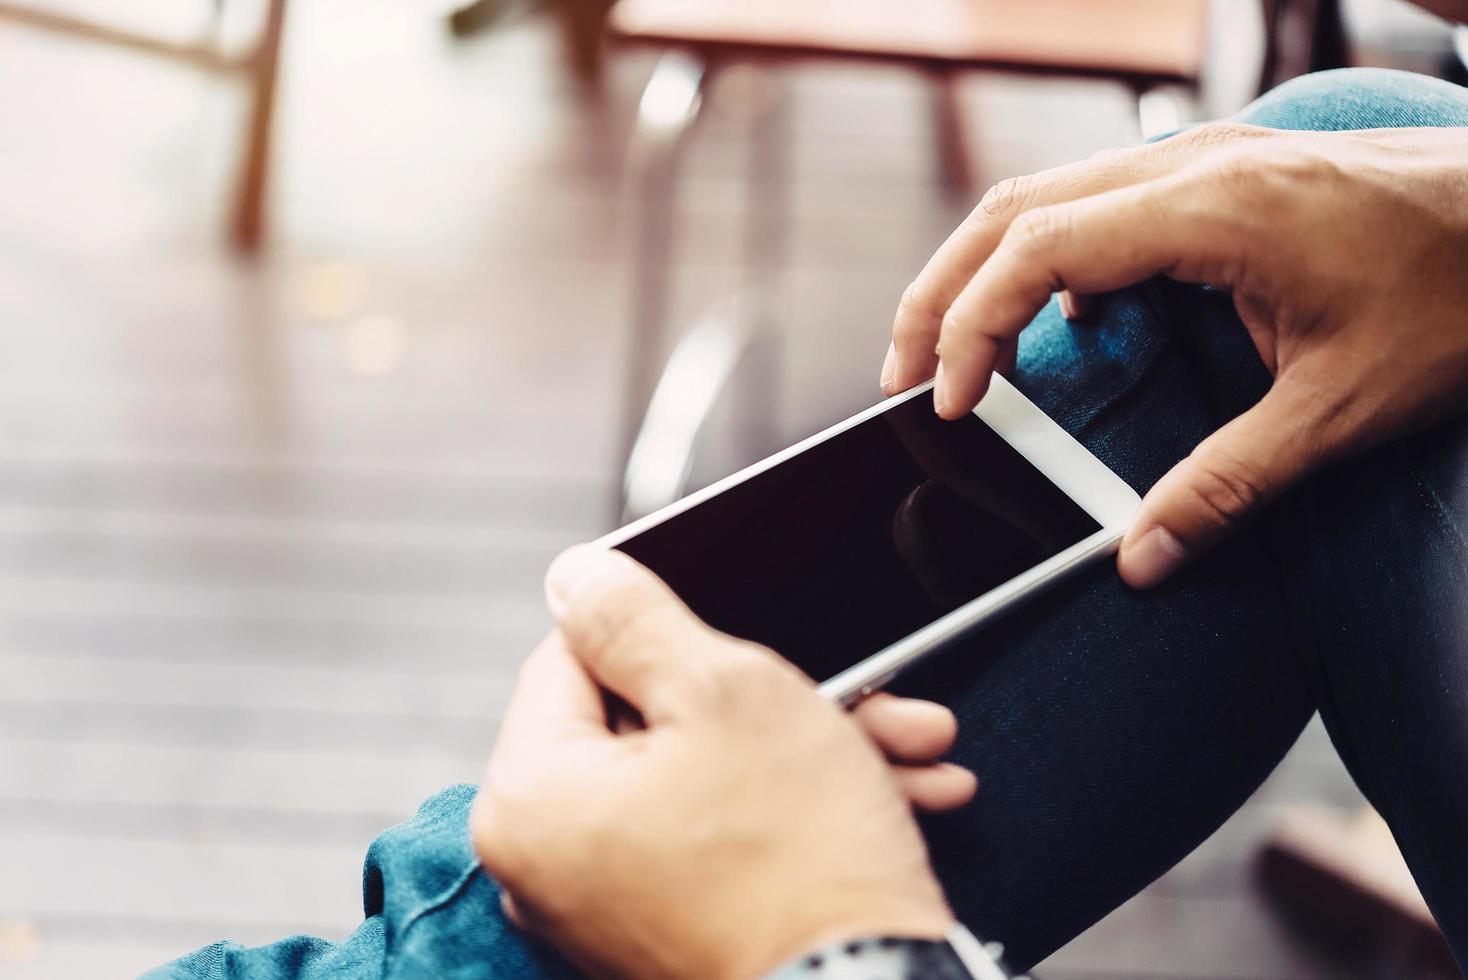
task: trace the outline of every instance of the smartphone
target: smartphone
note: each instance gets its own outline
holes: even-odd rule
[[[849,706],[889,683],[898,673],[960,635],[1115,550],[1140,501],[1133,489],[997,374],[974,412],[951,422],[934,414],[929,383],[886,401],[604,537],[597,543],[621,550],[659,575],[696,614],[715,629],[769,646],[820,683],[823,696]]]

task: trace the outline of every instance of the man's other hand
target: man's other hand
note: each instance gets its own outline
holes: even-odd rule
[[[1150,490],[1120,548],[1119,571],[1133,587],[1151,587],[1225,536],[1286,488],[1333,461],[1466,410],[1468,399],[1468,129],[1400,129],[1348,132],[1290,132],[1226,123],[1201,126],[1156,143],[1104,153],[1084,162],[998,184],[940,248],[902,298],[881,380],[889,395],[938,374],[933,393],[938,414],[953,419],[971,410],[986,391],[992,371],[1013,365],[1019,333],[1056,292],[1067,316],[1083,320],[1094,295],[1160,275],[1228,292],[1274,382],[1262,401],[1209,437]]]
[[[505,889],[510,914],[594,974],[642,977],[755,977],[825,942],[866,934],[938,937],[952,920],[931,868],[911,808],[951,809],[972,797],[976,782],[967,770],[933,761],[953,742],[953,717],[939,706],[889,697],[874,698],[852,715],[821,699],[810,679],[768,650],[707,628],[653,575],[621,553],[578,547],[556,561],[547,579],[548,600],[560,626],[527,660],[503,725],[472,818],[472,835],[483,864]],[[618,725],[608,709],[607,692],[637,711],[642,725]]]

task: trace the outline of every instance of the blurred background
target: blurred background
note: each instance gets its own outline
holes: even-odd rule
[[[1238,108],[1271,80],[1346,61],[1461,73],[1448,25],[1401,2],[1312,0],[820,0],[507,0],[461,8],[450,0],[0,1],[0,977],[125,977],[223,936],[259,943],[296,930],[341,937],[360,919],[359,863],[370,840],[443,785],[477,779],[518,662],[547,627],[538,582],[553,554],[870,404],[899,292],[987,185]],[[1427,976],[1431,926],[1388,846],[1361,895],[1397,929],[1384,944],[1355,925],[1308,924],[1259,884],[1259,855],[1378,836],[1320,729],[1314,726],[1252,803],[1187,861],[1043,965],[1047,978]]]

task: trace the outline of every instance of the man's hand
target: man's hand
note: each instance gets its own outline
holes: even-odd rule
[[[485,868],[503,884],[513,918],[554,942],[583,968],[600,975],[644,977],[754,977],[830,940],[873,934],[938,937],[952,920],[931,868],[910,807],[950,808],[968,801],[976,787],[971,773],[933,760],[953,742],[953,717],[935,704],[878,696],[850,715],[819,698],[811,680],[767,650],[711,631],[650,573],[620,553],[579,547],[556,560],[547,579],[548,600],[560,626],[525,662],[472,816],[472,836]],[[636,710],[644,723],[613,732],[603,692],[612,693]]]
[[[996,186],[938,251],[903,297],[881,381],[892,394],[938,373],[934,391],[938,414],[953,419],[970,410],[984,394],[992,371],[1013,365],[1018,334],[1056,291],[1067,316],[1083,316],[1093,295],[1159,275],[1227,290],[1275,382],[1261,402],[1205,440],[1150,491],[1120,548],[1119,569],[1130,585],[1149,588],[1227,534],[1256,509],[1311,472],[1336,459],[1462,411],[1468,403],[1468,129],[1415,129],[1333,133],[1284,132],[1234,124],[1218,124]]]

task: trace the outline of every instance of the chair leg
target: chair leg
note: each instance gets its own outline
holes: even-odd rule
[[[602,48],[606,22],[613,0],[560,0],[558,13],[566,58],[575,78],[589,88],[596,89],[601,81],[603,70]]]
[[[697,324],[682,337],[666,363],[639,426],[624,468],[620,509],[617,518],[620,523],[628,523],[679,499],[685,492],[700,434],[753,339],[737,314],[722,309]]]
[[[628,522],[675,501],[686,491],[699,438],[721,395],[732,387],[749,398],[739,404],[740,453],[749,459],[769,453],[775,438],[778,344],[774,327],[778,280],[785,264],[788,210],[785,199],[789,145],[784,126],[784,102],[778,89],[766,100],[752,123],[748,145],[742,287],[736,303],[723,305],[681,337],[667,361],[633,437],[624,473],[619,521]],[[638,355],[654,353],[650,348],[633,352],[636,370],[644,370],[651,360]],[[734,385],[737,370],[749,367],[748,385]],[[666,188],[653,188],[666,202]]]
[[[1261,61],[1257,95],[1262,95],[1274,87],[1278,78],[1281,54],[1280,49],[1282,41],[1280,36],[1283,19],[1283,11],[1287,0],[1261,0],[1261,14],[1264,36],[1264,47]]]
[[[250,64],[251,106],[248,119],[234,212],[231,225],[231,240],[240,251],[251,254],[258,251],[264,235],[264,203],[267,185],[280,52],[286,0],[269,0],[261,36]]]
[[[619,456],[624,471],[614,499],[613,519],[620,521],[627,508],[627,488],[645,481],[635,470],[649,457],[635,453],[659,380],[659,367],[663,356],[669,268],[673,255],[678,163],[684,143],[700,112],[708,69],[701,60],[672,51],[660,59],[643,92],[638,109],[630,163],[636,207],[632,267],[630,323],[631,338],[626,356],[621,403],[622,419]]]
[[[766,71],[760,78],[767,87],[751,122],[746,163],[742,291],[739,318],[746,334],[743,365],[733,385],[732,417],[737,420],[739,436],[736,449],[743,462],[761,458],[778,448],[780,375],[783,349],[779,304],[784,274],[789,266],[791,141],[787,76],[777,71]]]
[[[940,184],[949,205],[965,212],[975,204],[974,161],[959,99],[957,72],[942,69],[934,74],[929,88],[937,147],[937,160]]]
[[[1135,108],[1136,142],[1143,142],[1163,136],[1176,131],[1191,121],[1191,113],[1184,105],[1184,97],[1179,91],[1164,87],[1139,87],[1134,90]]]
[[[1264,0],[1265,56],[1261,71],[1260,94],[1291,78],[1307,73],[1346,66],[1351,62],[1350,42],[1346,32],[1339,0]]]
[[[1313,72],[1344,67],[1351,63],[1350,44],[1345,28],[1340,0],[1317,0],[1314,12],[1314,23],[1311,38],[1311,53],[1308,71]]]

